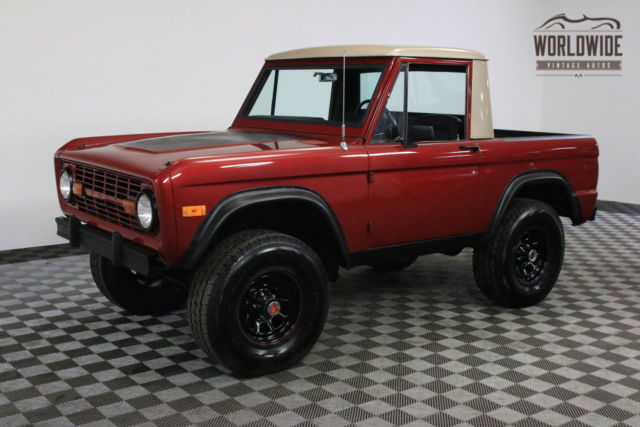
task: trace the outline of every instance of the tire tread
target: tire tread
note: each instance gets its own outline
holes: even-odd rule
[[[255,246],[268,243],[288,243],[298,245],[302,245],[316,256],[316,262],[322,263],[316,254],[303,242],[291,236],[273,231],[260,229],[254,229],[238,232],[225,239],[211,251],[209,255],[205,257],[193,278],[189,292],[187,307],[187,315],[195,341],[206,353],[216,359],[220,360],[208,330],[207,315],[207,303],[212,297],[218,302],[222,302],[222,288],[216,284],[223,282],[237,260]],[[324,279],[326,284],[326,273],[323,267],[322,271],[325,275]]]
[[[502,266],[501,262],[496,262],[500,257],[501,252],[504,246],[508,241],[512,227],[519,219],[528,213],[535,211],[551,214],[558,223],[563,243],[564,237],[561,224],[555,210],[547,204],[537,200],[516,198],[511,203],[492,238],[483,246],[475,248],[473,256],[473,271],[477,286],[486,297],[502,306],[518,308],[530,305],[532,303],[525,303],[511,294],[504,284]],[[535,300],[533,304],[540,302]]]

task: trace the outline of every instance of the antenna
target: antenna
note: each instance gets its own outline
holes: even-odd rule
[[[344,151],[348,150],[348,145],[346,141],[346,136],[345,113],[345,98],[346,76],[346,50],[343,50],[342,85],[342,116],[341,135],[341,139],[340,146]]]

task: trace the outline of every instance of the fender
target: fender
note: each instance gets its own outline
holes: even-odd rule
[[[580,224],[582,216],[579,200],[569,182],[560,172],[553,170],[536,170],[522,173],[511,180],[504,189],[487,232],[478,244],[482,246],[495,232],[511,201],[518,192],[526,186],[531,184],[550,183],[559,184],[564,194],[563,195],[568,198],[569,202],[570,217],[574,225]]]
[[[189,271],[197,266],[204,257],[212,242],[216,241],[216,236],[222,225],[235,213],[248,206],[275,201],[292,200],[310,204],[321,212],[328,222],[338,243],[340,252],[339,256],[346,262],[348,251],[346,243],[342,230],[336,217],[328,203],[318,193],[303,187],[283,187],[277,186],[246,190],[230,195],[218,203],[212,211],[208,214],[200,225],[193,239],[178,265],[178,269]]]

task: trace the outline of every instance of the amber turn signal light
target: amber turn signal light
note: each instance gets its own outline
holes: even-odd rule
[[[200,205],[196,206],[183,206],[182,209],[182,216],[185,217],[191,217],[202,216],[206,215],[206,206],[204,205]]]
[[[74,182],[72,188],[73,194],[78,197],[81,197],[83,194],[83,184],[78,182]]]
[[[136,205],[134,201],[128,200],[123,200],[123,207],[126,213],[130,215],[136,215]]]

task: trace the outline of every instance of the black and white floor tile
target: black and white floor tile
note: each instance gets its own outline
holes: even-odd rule
[[[287,371],[255,379],[238,379],[222,373],[193,342],[183,311],[157,318],[130,315],[106,301],[91,281],[87,255],[50,249],[34,251],[52,258],[0,253],[0,426],[27,425],[149,425],[176,426],[273,425],[364,426],[423,425],[542,426],[549,425],[640,426],[640,210],[633,206],[620,210],[613,204],[601,206],[597,221],[575,228],[565,223],[567,248],[564,268],[556,288],[541,305],[519,311],[494,306],[475,289],[471,268],[471,250],[454,257],[436,255],[424,257],[401,273],[379,274],[365,267],[347,271],[332,287],[332,304],[326,328],[317,345],[299,365]]]

